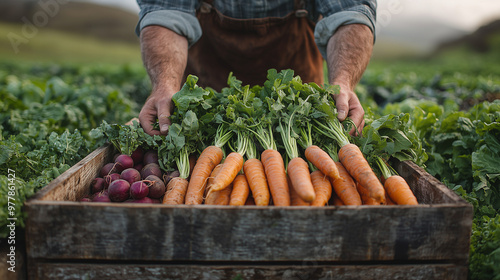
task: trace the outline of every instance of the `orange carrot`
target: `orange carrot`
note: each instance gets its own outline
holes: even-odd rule
[[[220,191],[213,191],[208,193],[206,198],[205,200],[205,204],[210,205],[228,205],[230,200],[231,193],[233,188],[231,183],[229,186],[224,189]]]
[[[345,205],[362,205],[362,201],[359,193],[356,188],[356,185],[350,174],[347,171],[340,162],[335,162],[339,172],[340,179],[330,179],[331,184],[332,184],[336,194],[341,200]]]
[[[207,184],[207,180],[215,166],[221,162],[224,154],[222,148],[232,136],[234,132],[226,130],[222,125],[219,126],[215,135],[214,145],[206,147],[199,157],[191,173],[188,189],[186,196],[186,204],[202,204],[205,190]]]
[[[396,204],[401,205],[418,205],[418,202],[416,198],[405,180],[401,176],[397,175],[393,175],[386,179],[384,186],[389,196]]]
[[[358,191],[362,201],[362,205],[379,205],[381,204],[374,199],[374,198],[370,196],[368,190],[363,187],[358,181],[356,184],[356,187]]]
[[[178,204],[184,204],[185,200],[185,196],[188,186],[188,181],[184,178],[179,177],[175,177],[171,179],[167,185],[167,190],[164,196],[162,203],[171,205]]]
[[[269,205],[270,194],[265,172],[264,167],[261,161],[255,158],[249,158],[244,164],[243,169],[253,196],[256,205],[261,206],[265,206]]]
[[[290,198],[289,187],[287,182],[285,169],[283,159],[281,155],[277,150],[271,149],[267,149],[261,153],[261,160],[265,171],[274,205],[279,206],[290,206]]]
[[[385,204],[385,192],[384,188],[377,177],[364,157],[361,151],[357,145],[353,144],[346,144],[340,149],[339,154],[339,159],[342,164],[353,178],[365,188],[367,189],[368,195],[374,199],[378,204]]]
[[[386,205],[396,205],[396,202],[395,204],[393,200],[392,202],[392,200],[389,196],[387,192],[386,193]]]
[[[300,198],[294,188],[290,188],[290,196],[291,206],[310,206],[311,204],[310,202],[306,202]],[[290,184],[291,186],[290,178],[289,180],[289,176],[287,176],[289,186]]]
[[[236,206],[241,206],[245,204],[249,195],[250,191],[248,183],[246,178],[244,174],[240,174],[238,175],[237,175],[233,182],[233,188],[230,196],[230,200],[229,205]]]
[[[330,182],[328,177],[319,170],[311,172],[311,180],[315,191],[316,197],[310,206],[325,206],[328,202],[331,197],[332,193],[332,186]]]
[[[305,152],[305,156],[307,159],[309,161],[324,174],[331,178],[336,179],[340,179],[339,171],[334,161],[327,152],[315,145],[311,145],[306,148]]]
[[[210,146],[205,148],[198,159],[191,175],[186,196],[186,204],[201,204],[203,201],[204,192],[207,184],[207,180],[216,165],[217,165],[221,162],[223,155],[222,149],[217,146]]]
[[[309,168],[307,164],[303,159],[299,157],[295,157],[290,161],[288,165],[287,172],[289,176],[292,183],[292,186],[300,197],[306,202],[310,202],[314,201],[315,197],[315,191],[310,177]]]
[[[236,142],[237,144],[237,151],[230,153],[225,159],[221,171],[215,177],[212,185],[209,192],[214,191],[219,191],[229,186],[233,181],[237,175],[241,170],[243,166],[244,160],[243,156],[244,156],[247,148],[247,144],[249,140],[247,135],[242,132],[238,132],[237,135],[238,137]]]
[[[338,206],[343,206],[345,205],[341,199],[337,196],[334,194],[332,195],[333,199],[333,205]]]
[[[215,177],[212,185],[209,191],[218,191],[222,190],[230,185],[233,181],[240,170],[242,169],[244,161],[243,157],[240,153],[236,152],[232,152],[227,156],[219,173]]]

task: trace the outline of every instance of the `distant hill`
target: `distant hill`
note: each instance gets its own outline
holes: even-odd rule
[[[46,13],[41,5],[43,2],[27,0],[24,1],[18,0],[15,1],[0,1],[0,21],[11,23],[25,24],[26,19],[33,24],[38,20],[43,20],[43,18],[36,19],[37,13],[47,15],[48,19],[47,24],[42,28],[66,32],[75,35],[80,35],[106,41],[123,42],[137,45],[139,41],[134,32],[139,15],[117,8],[90,3],[78,2],[70,2],[59,5],[57,13],[50,15]]]
[[[461,37],[457,39],[451,40],[440,44],[436,50],[436,53],[440,53],[445,51],[459,47],[465,47],[469,50],[479,53],[487,53],[491,51],[499,52],[500,47],[500,19],[499,19],[482,26],[472,33]]]

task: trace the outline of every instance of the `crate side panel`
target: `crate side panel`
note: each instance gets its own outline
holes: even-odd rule
[[[90,191],[90,184],[95,177],[97,177],[101,168],[106,162],[110,162],[112,158],[113,147],[110,145],[106,145],[95,150],[79,162],[51,182],[34,195],[27,203],[38,200],[55,201],[76,201],[87,195]]]
[[[47,280],[58,279],[62,280],[97,279],[119,280],[126,279],[149,279],[153,280],[160,279],[236,279],[257,280],[266,279],[270,280],[295,279],[351,279],[355,280],[370,279],[399,279],[414,280],[427,279],[452,280],[467,279],[467,267],[448,264],[424,264],[402,265],[319,265],[308,263],[301,265],[214,265],[206,264],[202,265],[142,264],[85,264],[63,263],[37,263],[35,267],[36,273],[34,280]]]
[[[32,218],[29,228],[28,253],[31,258],[65,259],[150,260],[251,261],[367,261],[390,260],[452,260],[458,263],[467,262],[472,213],[468,207],[339,207],[290,209],[281,207],[245,208],[213,207],[166,207],[159,205],[148,207],[132,205],[128,206],[100,206],[90,203],[80,205],[70,203],[65,207],[50,204],[30,205],[29,214]]]

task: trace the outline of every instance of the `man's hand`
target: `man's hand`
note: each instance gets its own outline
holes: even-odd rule
[[[357,96],[353,90],[351,90],[349,86],[345,85],[340,85],[340,92],[338,95],[334,95],[334,97],[338,113],[338,118],[340,122],[344,121],[348,117],[353,121],[356,127],[351,130],[350,133],[352,135],[360,135],[365,124],[364,117],[364,110]]]
[[[169,117],[173,109],[172,96],[181,89],[183,76],[187,63],[188,43],[186,38],[170,30],[160,26],[147,26],[141,32],[140,37],[143,61],[153,86],[152,92],[146,101],[139,115],[140,122],[145,132],[151,135],[158,134],[166,135],[170,124]],[[159,120],[160,131],[153,130],[153,123]]]
[[[140,112],[139,116],[139,120],[143,129],[147,134],[152,135],[160,135],[158,134],[166,135],[170,124],[170,120],[169,117],[171,113],[172,107],[172,103],[171,99],[172,95],[158,90],[154,90],[146,101]],[[159,122],[160,131],[153,129],[153,125],[156,121],[157,118]]]
[[[373,45],[373,35],[371,31],[367,26],[359,24],[352,24],[339,27],[333,36],[329,39],[327,47],[327,62],[329,73],[329,82],[333,85],[340,85],[340,94],[334,96],[339,114],[338,118],[341,122],[347,117],[351,118],[357,127],[359,134],[362,130],[364,125],[364,111],[357,96],[354,91],[354,89],[361,78],[369,62],[372,53]],[[352,135],[357,135],[354,129],[349,133]]]

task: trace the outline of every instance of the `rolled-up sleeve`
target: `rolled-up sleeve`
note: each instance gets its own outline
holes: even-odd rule
[[[156,25],[170,29],[178,34],[187,38],[189,46],[192,46],[201,37],[202,31],[201,27],[195,14],[198,3],[198,1],[177,1],[143,0],[136,0],[140,8],[139,19],[135,32],[139,36],[141,30],[147,26]]]
[[[369,27],[375,37],[376,10],[377,4],[376,0],[366,1],[353,0],[329,1],[316,0],[317,10],[324,17],[316,25],[314,33],[316,43],[323,57],[326,59],[326,48],[330,38],[340,26],[351,24],[363,24]]]

